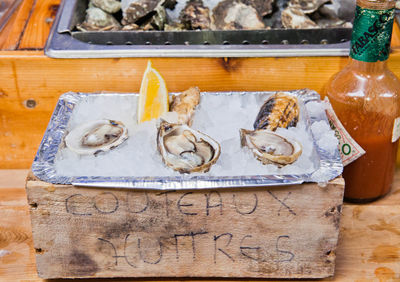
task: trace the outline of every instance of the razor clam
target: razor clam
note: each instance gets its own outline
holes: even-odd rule
[[[186,5],[184,9],[180,12],[180,22],[184,25],[186,29],[193,30],[206,30],[210,29],[211,20],[210,17],[210,13],[209,8],[205,7],[202,0],[189,0]]]
[[[235,0],[224,0],[219,3],[213,10],[212,15],[212,29],[217,30],[233,30],[240,29],[249,30],[264,29],[265,26],[255,8],[251,6]]]
[[[163,121],[158,129],[157,140],[158,149],[165,164],[173,169],[182,173],[203,172],[207,172],[210,168],[218,159],[221,151],[220,146],[217,142],[208,136],[198,131],[194,130],[185,124],[174,124]]]
[[[81,125],[71,130],[65,138],[65,143],[68,148],[76,153],[84,155],[88,154],[92,154],[96,155],[101,152],[105,152],[113,149],[123,143],[128,137],[128,132],[126,127],[120,121],[108,120],[96,120]]]
[[[170,106],[170,111],[178,113],[178,123],[187,124],[191,126],[193,115],[195,111],[196,106],[200,103],[200,91],[198,87],[192,87],[178,95],[174,96]]]
[[[253,153],[256,158],[264,164],[274,164],[280,167],[290,164],[296,161],[302,152],[302,147],[300,143],[295,140],[284,137],[274,132],[265,129],[250,131],[252,130],[240,129],[241,147],[248,147]]]
[[[269,97],[264,103],[260,109],[253,126],[254,126],[254,129],[266,129],[274,131],[279,127],[286,128],[291,127],[295,127],[299,119],[299,106],[298,99],[294,96],[281,92],[277,92],[277,93]]]

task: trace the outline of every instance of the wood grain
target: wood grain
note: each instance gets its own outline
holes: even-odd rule
[[[60,0],[41,0],[39,1],[35,1],[32,12],[19,45],[19,49],[43,49],[59,6]]]
[[[395,173],[395,180],[392,192],[387,197],[367,205],[359,205],[345,204],[342,211],[340,226],[341,226],[337,253],[335,277],[321,280],[323,281],[398,281],[400,277],[400,261],[398,257],[400,244],[399,228],[400,224],[398,215],[400,211],[400,169]],[[11,252],[0,258],[0,281],[45,281],[36,275],[34,250],[31,235],[31,230],[24,186],[20,185],[0,188],[0,218],[5,219],[0,221],[0,237],[4,237],[5,229],[19,230],[18,234],[26,234],[30,237],[26,240],[20,241],[24,236],[9,236],[8,245],[1,249]],[[5,179],[11,176],[21,179],[26,175],[27,170],[11,170],[0,170],[0,179]],[[132,281],[132,279],[119,279],[106,280],[100,279],[83,279],[82,282],[99,281]],[[220,281],[220,280],[189,279],[184,281]],[[155,281],[153,280],[141,279],[141,281]],[[224,279],[224,281],[236,281],[234,280]],[[175,281],[175,279],[169,279],[166,281]],[[65,280],[55,280],[60,282]]]
[[[323,188],[316,184],[238,189],[174,191],[167,192],[114,189],[74,187],[70,185],[53,185],[30,178],[26,185],[31,214],[34,243],[39,276],[43,278],[124,277],[232,277],[277,278],[321,278],[333,276],[344,187],[344,180],[339,177]]]

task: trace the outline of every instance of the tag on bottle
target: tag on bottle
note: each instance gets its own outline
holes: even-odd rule
[[[396,142],[400,137],[400,117],[398,117],[394,120],[394,124],[392,134],[392,142]]]
[[[326,111],[327,117],[329,121],[330,127],[335,131],[335,135],[339,141],[339,145],[338,145],[342,160],[344,166],[345,166],[354,161],[360,157],[365,154],[365,150],[355,141],[345,129],[335,113],[330,103],[328,98],[326,97],[324,101],[326,105]]]

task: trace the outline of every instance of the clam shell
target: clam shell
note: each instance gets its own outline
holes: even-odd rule
[[[207,172],[214,163],[218,160],[221,151],[220,144],[205,134],[198,131],[194,130],[185,124],[174,124],[163,121],[158,129],[157,142],[158,149],[165,164],[173,169],[182,173],[203,172]]]
[[[119,121],[110,120],[104,119],[106,120],[98,120],[85,123],[75,128],[68,133],[65,138],[65,145],[71,150],[82,155],[88,155],[92,154],[96,155],[101,152],[106,152],[111,150],[123,143],[128,137],[128,129]],[[111,129],[107,132],[107,128]]]
[[[250,131],[252,130],[240,129],[241,145],[242,147],[246,146],[251,150],[256,158],[264,164],[275,164],[281,167],[296,161],[302,152],[302,147],[300,143],[295,140],[284,137],[274,132],[265,129]]]

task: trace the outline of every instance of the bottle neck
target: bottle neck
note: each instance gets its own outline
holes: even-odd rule
[[[349,67],[351,67],[351,69],[355,70],[360,73],[365,73],[369,75],[378,75],[383,73],[387,67],[387,60],[383,61],[371,62],[367,62],[361,61],[351,58],[350,57]]]
[[[357,0],[357,4],[351,41],[350,53],[350,57],[355,60],[372,63],[380,61],[385,61],[388,59],[390,50],[390,44],[394,18],[394,9],[395,1],[391,0]]]

